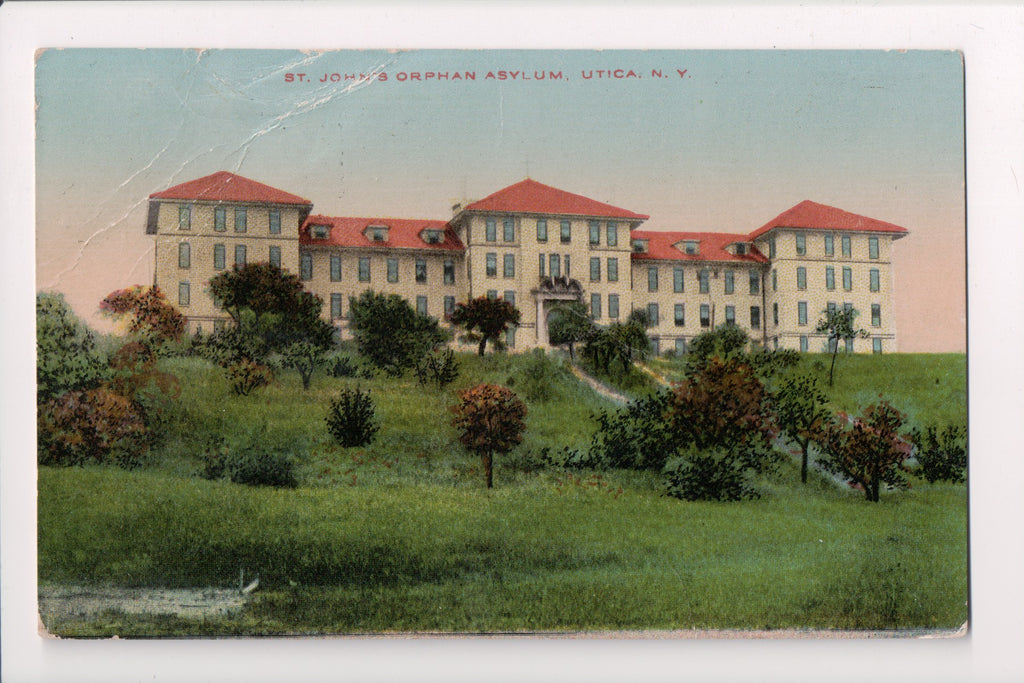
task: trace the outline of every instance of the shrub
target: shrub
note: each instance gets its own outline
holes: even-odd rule
[[[379,425],[375,422],[375,404],[368,392],[363,392],[358,387],[354,389],[344,389],[336,399],[332,400],[326,420],[329,432],[342,447],[362,446],[371,443],[379,429]]]
[[[333,377],[338,378],[355,377],[359,368],[350,356],[343,354],[338,354],[328,358],[325,362],[325,370]]]
[[[378,367],[393,375],[399,375],[406,369],[414,367],[417,360],[431,349],[447,341],[449,336],[440,328],[436,319],[420,314],[403,298],[396,294],[383,294],[367,290],[359,298],[350,298],[350,323],[354,338],[360,353]]]
[[[738,326],[731,324],[721,324],[713,330],[698,335],[689,342],[687,353],[687,374],[699,371],[712,358],[723,360],[743,356],[750,341],[748,334]]]
[[[557,364],[541,349],[534,349],[527,358],[519,374],[521,391],[528,400],[535,402],[545,402],[551,398],[554,392],[554,384],[553,380],[560,370]]]
[[[619,468],[660,470],[675,449],[675,437],[666,419],[669,396],[668,391],[661,391],[638,399],[617,410],[599,412],[594,418],[598,424],[590,449],[590,461],[597,463],[605,463],[611,467]]]
[[[756,491],[748,482],[750,469],[745,458],[738,457],[734,452],[720,448],[706,451],[688,450],[679,457],[671,460],[664,470],[668,495],[687,501],[705,500],[710,501],[734,501],[759,497]]]
[[[136,468],[140,463],[149,446],[146,426],[136,407],[125,397],[107,388],[69,392],[42,405],[39,412],[38,437],[38,464],[64,466],[81,465],[91,462],[116,464],[127,469]]]
[[[107,361],[96,347],[94,335],[74,314],[60,294],[39,293],[36,298],[37,378],[37,397],[40,402],[45,402],[69,391],[77,391],[95,388],[110,375]]]
[[[449,347],[441,351],[433,351],[426,354],[418,361],[414,369],[419,383],[422,387],[431,382],[435,383],[440,390],[455,380],[459,374],[459,365],[455,358],[454,353]]]
[[[460,403],[450,407],[455,416],[451,423],[460,433],[460,441],[466,448],[482,457],[487,487],[493,488],[492,460],[494,453],[506,453],[521,442],[525,424],[523,420],[527,411],[526,407],[514,392],[504,387],[490,384],[482,384],[459,392]]]
[[[285,488],[294,488],[298,484],[294,469],[294,460],[286,453],[257,442],[243,448],[230,451],[224,463],[224,470],[233,483],[244,484],[252,486],[269,486]]]
[[[936,427],[928,426],[923,433],[917,429],[912,430],[910,437],[915,447],[914,455],[920,467],[920,472],[928,482],[946,481],[957,483],[965,481],[967,464],[967,448],[965,431],[960,427],[951,425],[940,433]]]
[[[238,395],[247,396],[255,389],[269,384],[272,378],[272,373],[269,368],[248,358],[243,358],[227,367],[227,375],[233,390]]]

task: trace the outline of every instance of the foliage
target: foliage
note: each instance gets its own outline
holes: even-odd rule
[[[617,468],[661,470],[675,450],[676,437],[666,418],[670,395],[669,391],[659,391],[632,401],[623,408],[598,412],[594,417],[598,425],[590,448],[591,458]]]
[[[506,453],[522,441],[522,433],[525,427],[526,406],[512,391],[504,387],[490,384],[482,384],[459,392],[460,403],[449,408],[455,414],[451,424],[459,431],[460,442],[469,450],[482,456],[488,489],[493,487],[492,462],[493,453]]]
[[[830,471],[844,476],[864,490],[867,500],[878,503],[881,484],[902,488],[906,486],[904,462],[911,454],[911,445],[899,432],[903,424],[903,415],[884,400],[865,409],[863,417],[850,419],[847,415],[841,414],[824,427],[820,436],[817,440],[825,456],[823,463]]]
[[[624,373],[629,371],[634,361],[641,361],[645,359],[650,349],[650,343],[645,330],[646,312],[639,310],[635,312],[642,315],[634,316],[626,323],[613,323],[604,329],[597,328],[590,336],[584,348],[584,356],[604,373],[608,373],[612,362],[619,362]]]
[[[423,356],[414,368],[419,384],[423,386],[432,381],[440,390],[455,380],[459,374],[459,364],[454,353],[449,347],[441,351],[432,351]]]
[[[549,344],[556,346],[567,345],[571,360],[575,360],[575,345],[586,342],[594,332],[596,326],[589,316],[586,306],[579,302],[561,303],[553,309],[549,317],[548,328]]]
[[[816,333],[827,333],[828,343],[832,358],[829,373],[829,386],[833,387],[834,372],[836,357],[838,353],[840,341],[851,340],[859,336],[865,337],[869,334],[865,330],[856,327],[855,319],[859,314],[853,307],[823,311],[823,316],[816,325]]]
[[[313,372],[324,363],[326,351],[323,347],[308,341],[295,341],[282,351],[282,361],[285,366],[293,368],[299,372],[304,390],[308,390]]]
[[[370,394],[358,388],[344,388],[337,398],[331,401],[326,421],[329,431],[337,442],[344,447],[364,446],[372,442],[379,428],[375,418],[376,406]]]
[[[167,299],[158,286],[134,286],[111,293],[100,302],[100,310],[107,315],[116,319],[127,319],[129,334],[156,353],[168,343],[180,341],[185,331],[185,318]]]
[[[944,481],[957,483],[965,481],[967,464],[967,445],[965,431],[960,426],[950,425],[940,432],[933,426],[928,426],[923,432],[918,429],[912,431],[910,437],[915,447],[914,456],[920,466],[921,472],[929,483]]]
[[[41,405],[38,420],[38,462],[42,465],[74,466],[89,463],[113,463],[128,469],[138,467],[149,446],[146,426],[140,413],[130,400],[106,387],[81,391],[70,391]]]
[[[668,495],[687,501],[736,501],[758,497],[758,493],[749,483],[748,478],[751,470],[744,459],[737,457],[734,452],[720,448],[700,451],[692,448],[683,452],[680,457],[670,460],[664,471]]]
[[[457,304],[450,318],[452,324],[465,328],[467,341],[478,342],[478,355],[483,356],[489,341],[496,350],[504,349],[503,337],[510,326],[518,326],[521,315],[518,309],[510,303],[500,298],[493,299],[485,296]]]
[[[202,475],[206,479],[215,480],[227,476],[231,482],[253,486],[267,486],[285,488],[295,488],[298,484],[294,459],[282,448],[269,444],[263,427],[241,439],[228,438],[222,435],[218,435],[209,439],[204,454],[204,467]]]
[[[526,356],[522,367],[516,376],[511,377],[505,382],[510,386],[515,382],[528,401],[543,403],[554,397],[555,380],[561,374],[561,370],[556,361],[548,356],[543,349],[534,349]]]
[[[39,293],[36,298],[36,326],[37,354],[36,373],[38,402],[46,402],[68,391],[77,391],[95,388],[110,375],[107,361],[96,347],[94,335],[73,313],[61,294]]]
[[[248,358],[242,358],[236,362],[226,367],[227,376],[235,394],[242,396],[247,396],[255,389],[269,384],[273,378],[272,371],[267,367]]]
[[[775,376],[796,367],[801,362],[801,353],[795,350],[782,348],[774,349],[760,348],[746,355],[746,360],[765,383]]]
[[[699,371],[711,358],[716,357],[723,360],[736,357],[744,356],[750,341],[748,334],[737,325],[725,323],[720,325],[713,330],[698,335],[689,342],[687,349],[686,362],[688,373]]]
[[[801,482],[807,483],[809,453],[809,444],[817,438],[826,422],[830,419],[831,413],[827,406],[827,398],[821,390],[815,377],[808,375],[790,377],[785,380],[773,400],[777,423],[786,434],[800,446],[802,455],[801,468]]]
[[[327,357],[324,362],[328,374],[335,378],[355,377],[359,369],[357,363],[348,355],[343,353],[340,353]]]
[[[384,294],[366,290],[359,298],[350,298],[350,325],[360,353],[378,367],[393,375],[401,374],[405,370],[413,367],[418,360],[435,347],[447,341],[448,337],[440,328],[436,319],[420,314],[403,298],[396,294]]]

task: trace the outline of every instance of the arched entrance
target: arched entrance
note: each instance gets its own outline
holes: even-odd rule
[[[581,301],[582,295],[582,288],[578,281],[565,277],[544,277],[537,288],[531,291],[535,298],[537,309],[537,338],[536,342],[538,347],[549,347],[548,320],[552,306],[561,302]]]

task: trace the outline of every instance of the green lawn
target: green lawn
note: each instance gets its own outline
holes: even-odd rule
[[[658,476],[623,471],[570,473],[532,468],[530,455],[544,446],[585,448],[595,427],[590,414],[606,404],[558,367],[549,368],[550,381],[527,385],[529,358],[460,356],[463,374],[449,390],[422,389],[411,378],[359,380],[316,377],[309,393],[290,372],[248,397],[235,397],[220,374],[200,360],[175,358],[165,364],[183,380],[184,391],[167,418],[167,439],[144,470],[39,468],[39,573],[41,583],[179,587],[236,586],[240,570],[261,576],[261,588],[242,613],[214,618],[142,617],[118,613],[46,624],[63,635],[147,635],[423,631],[728,628],[956,628],[967,618],[967,511],[965,486],[915,484],[909,491],[885,493],[879,505],[819,479],[802,488],[793,464],[760,483],[762,499],[741,503],[686,503],[664,496]],[[477,460],[458,447],[446,413],[456,389],[484,380],[509,384],[530,397],[526,441],[515,453],[496,461],[496,489],[485,491]],[[963,377],[963,356],[842,357],[833,403],[854,402],[897,370],[913,375],[887,389],[912,399],[919,416],[957,415],[954,377]],[[294,453],[300,464],[300,487],[290,490],[254,488],[198,478],[205,431],[235,433],[262,429],[262,437]],[[383,427],[377,441],[368,448],[342,449],[331,444],[323,422],[327,402],[341,386],[358,384],[374,393]],[[948,379],[936,396],[932,376]]]

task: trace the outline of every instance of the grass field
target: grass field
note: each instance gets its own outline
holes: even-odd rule
[[[586,447],[595,428],[590,414],[606,404],[555,363],[531,374],[529,357],[466,356],[456,385],[444,391],[420,387],[410,378],[336,379],[317,376],[307,393],[292,373],[248,397],[234,397],[220,373],[194,358],[166,362],[185,387],[167,424],[167,439],[144,470],[39,468],[39,576],[42,584],[189,587],[234,587],[240,571],[261,576],[261,587],[241,613],[202,619],[110,613],[86,619],[71,617],[46,624],[62,635],[147,635],[718,628],[956,628],[967,618],[967,511],[965,486],[915,484],[910,490],[883,494],[881,504],[866,503],[862,495],[817,478],[804,488],[792,463],[761,483],[762,499],[740,503],[686,503],[664,496],[657,475],[622,471],[575,473],[529,466],[541,447]],[[853,409],[881,391],[917,422],[963,418],[963,356],[894,356],[841,358],[832,400],[838,408]],[[457,389],[480,381],[508,383],[528,401],[527,436],[518,451],[496,461],[496,489],[484,490],[478,460],[459,449],[445,411]],[[255,434],[293,452],[300,464],[300,487],[287,490],[248,487],[198,478],[206,433]],[[373,446],[344,450],[331,444],[323,422],[328,400],[343,385],[368,387],[377,401],[382,430]]]

